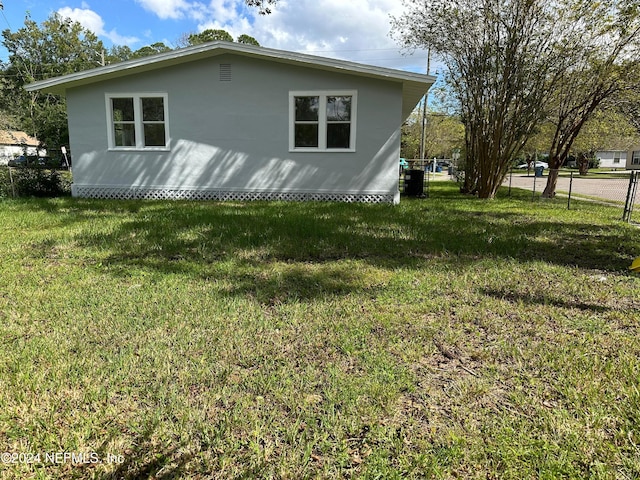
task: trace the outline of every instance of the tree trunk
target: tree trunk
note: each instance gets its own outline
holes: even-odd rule
[[[559,169],[565,159],[557,155],[554,155],[549,157],[549,172],[546,185],[544,190],[541,196],[543,198],[553,198],[556,196],[556,192],[557,182],[559,174]]]
[[[578,160],[579,174],[584,176],[588,174],[589,166],[589,159],[587,155],[583,153],[581,153],[578,158]]]
[[[556,196],[556,192],[557,182],[559,174],[559,169],[550,169],[549,172],[546,186],[541,196],[543,198],[553,198]]]

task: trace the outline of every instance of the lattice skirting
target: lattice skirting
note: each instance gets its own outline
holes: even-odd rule
[[[112,187],[78,186],[74,185],[72,188],[73,196],[87,198],[115,199],[190,200],[239,201],[253,201],[257,200],[276,201],[332,201],[352,203],[358,202],[363,203],[394,203],[396,195],[390,194],[360,194],[342,193],[260,192],[232,191],[147,188]]]

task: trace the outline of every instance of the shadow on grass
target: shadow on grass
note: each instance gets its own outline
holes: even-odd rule
[[[481,294],[501,300],[505,300],[511,303],[522,303],[526,305],[548,305],[565,309],[576,309],[596,313],[604,313],[612,309],[609,307],[592,303],[587,303],[579,301],[569,301],[544,294],[535,294],[503,290],[487,289],[481,289]]]
[[[73,240],[75,245],[96,252],[112,274],[125,275],[131,266],[163,274],[187,274],[210,278],[223,277],[233,283],[228,293],[267,292],[264,298],[275,299],[277,288],[305,299],[330,292],[345,293],[358,287],[359,280],[348,262],[355,260],[377,267],[398,268],[422,268],[429,259],[448,262],[455,268],[461,268],[471,260],[486,258],[505,258],[608,271],[625,271],[631,257],[640,254],[637,236],[627,227],[601,218],[588,222],[558,205],[545,205],[532,211],[530,202],[518,199],[488,202],[458,195],[454,187],[442,190],[440,197],[423,200],[404,200],[399,206],[358,204],[261,202],[249,203],[106,201],[69,199],[23,203],[25,208],[41,207],[57,218],[57,224],[81,225]],[[269,267],[275,262],[292,265],[270,276]],[[33,247],[44,255],[53,247],[49,240]],[[91,228],[84,228],[92,218]]]
[[[178,444],[161,450],[153,439],[154,429],[147,427],[144,431],[133,438],[131,442],[132,448],[123,456],[124,462],[118,463],[114,471],[102,475],[100,480],[135,480],[146,479],[165,480],[181,478],[186,474],[188,463],[193,459],[193,455],[182,450]],[[107,449],[105,441],[104,446],[98,449],[98,453],[101,458],[107,458],[110,453]]]

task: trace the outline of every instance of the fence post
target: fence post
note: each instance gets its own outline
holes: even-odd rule
[[[627,222],[631,222],[631,215],[633,211],[634,203],[637,190],[638,176],[638,172],[632,172],[630,176],[630,180],[622,220]]]
[[[568,210],[570,210],[571,200],[572,191],[573,177],[573,172],[571,172],[570,175],[569,193],[568,196]]]

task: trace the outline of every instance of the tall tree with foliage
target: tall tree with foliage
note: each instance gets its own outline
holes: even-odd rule
[[[215,41],[220,41],[233,42],[233,38],[227,31],[218,29],[208,29],[201,32],[196,34],[196,33],[189,35],[188,39],[189,45],[195,45]]]
[[[583,128],[597,111],[612,108],[632,90],[638,90],[640,47],[640,3],[636,0],[575,0],[563,8],[561,33],[564,43],[565,58],[570,60],[564,73],[548,105],[549,119],[556,127],[550,148],[549,163],[550,170],[543,196],[548,197],[555,196],[559,168],[564,164]]]
[[[26,92],[22,86],[32,82],[97,67],[101,64],[104,47],[101,41],[91,32],[85,29],[78,23],[54,13],[40,25],[27,16],[24,27],[15,32],[6,29],[2,33],[4,46],[9,52],[8,63],[2,65],[3,73],[3,81],[0,93],[0,105],[3,110],[15,116],[21,129],[38,138],[46,148],[55,149],[68,144],[68,132],[65,99],[58,96],[36,92]]]
[[[424,139],[426,158],[449,158],[454,150],[459,150],[464,147],[465,135],[464,125],[456,116],[438,112],[428,112],[426,124],[424,131]],[[407,120],[402,127],[401,156],[408,159],[419,159],[423,133],[422,122],[422,114],[415,111]]]
[[[251,45],[256,46],[260,46],[259,42],[253,37],[246,34],[242,34],[237,38],[237,42],[243,44]]]
[[[133,52],[130,57],[131,59],[147,57],[148,56],[168,52],[173,50],[162,42],[157,42],[150,45],[145,46]]]
[[[464,190],[471,192],[476,191],[481,198],[493,198],[502,182],[513,159],[520,153],[543,115],[543,108],[549,89],[548,81],[560,60],[554,57],[553,36],[540,26],[551,25],[553,12],[544,0],[454,0],[445,2],[440,0],[405,0],[406,13],[393,21],[398,36],[406,46],[428,48],[442,59],[448,68],[448,81],[459,104],[461,118],[466,128],[466,170]]]

